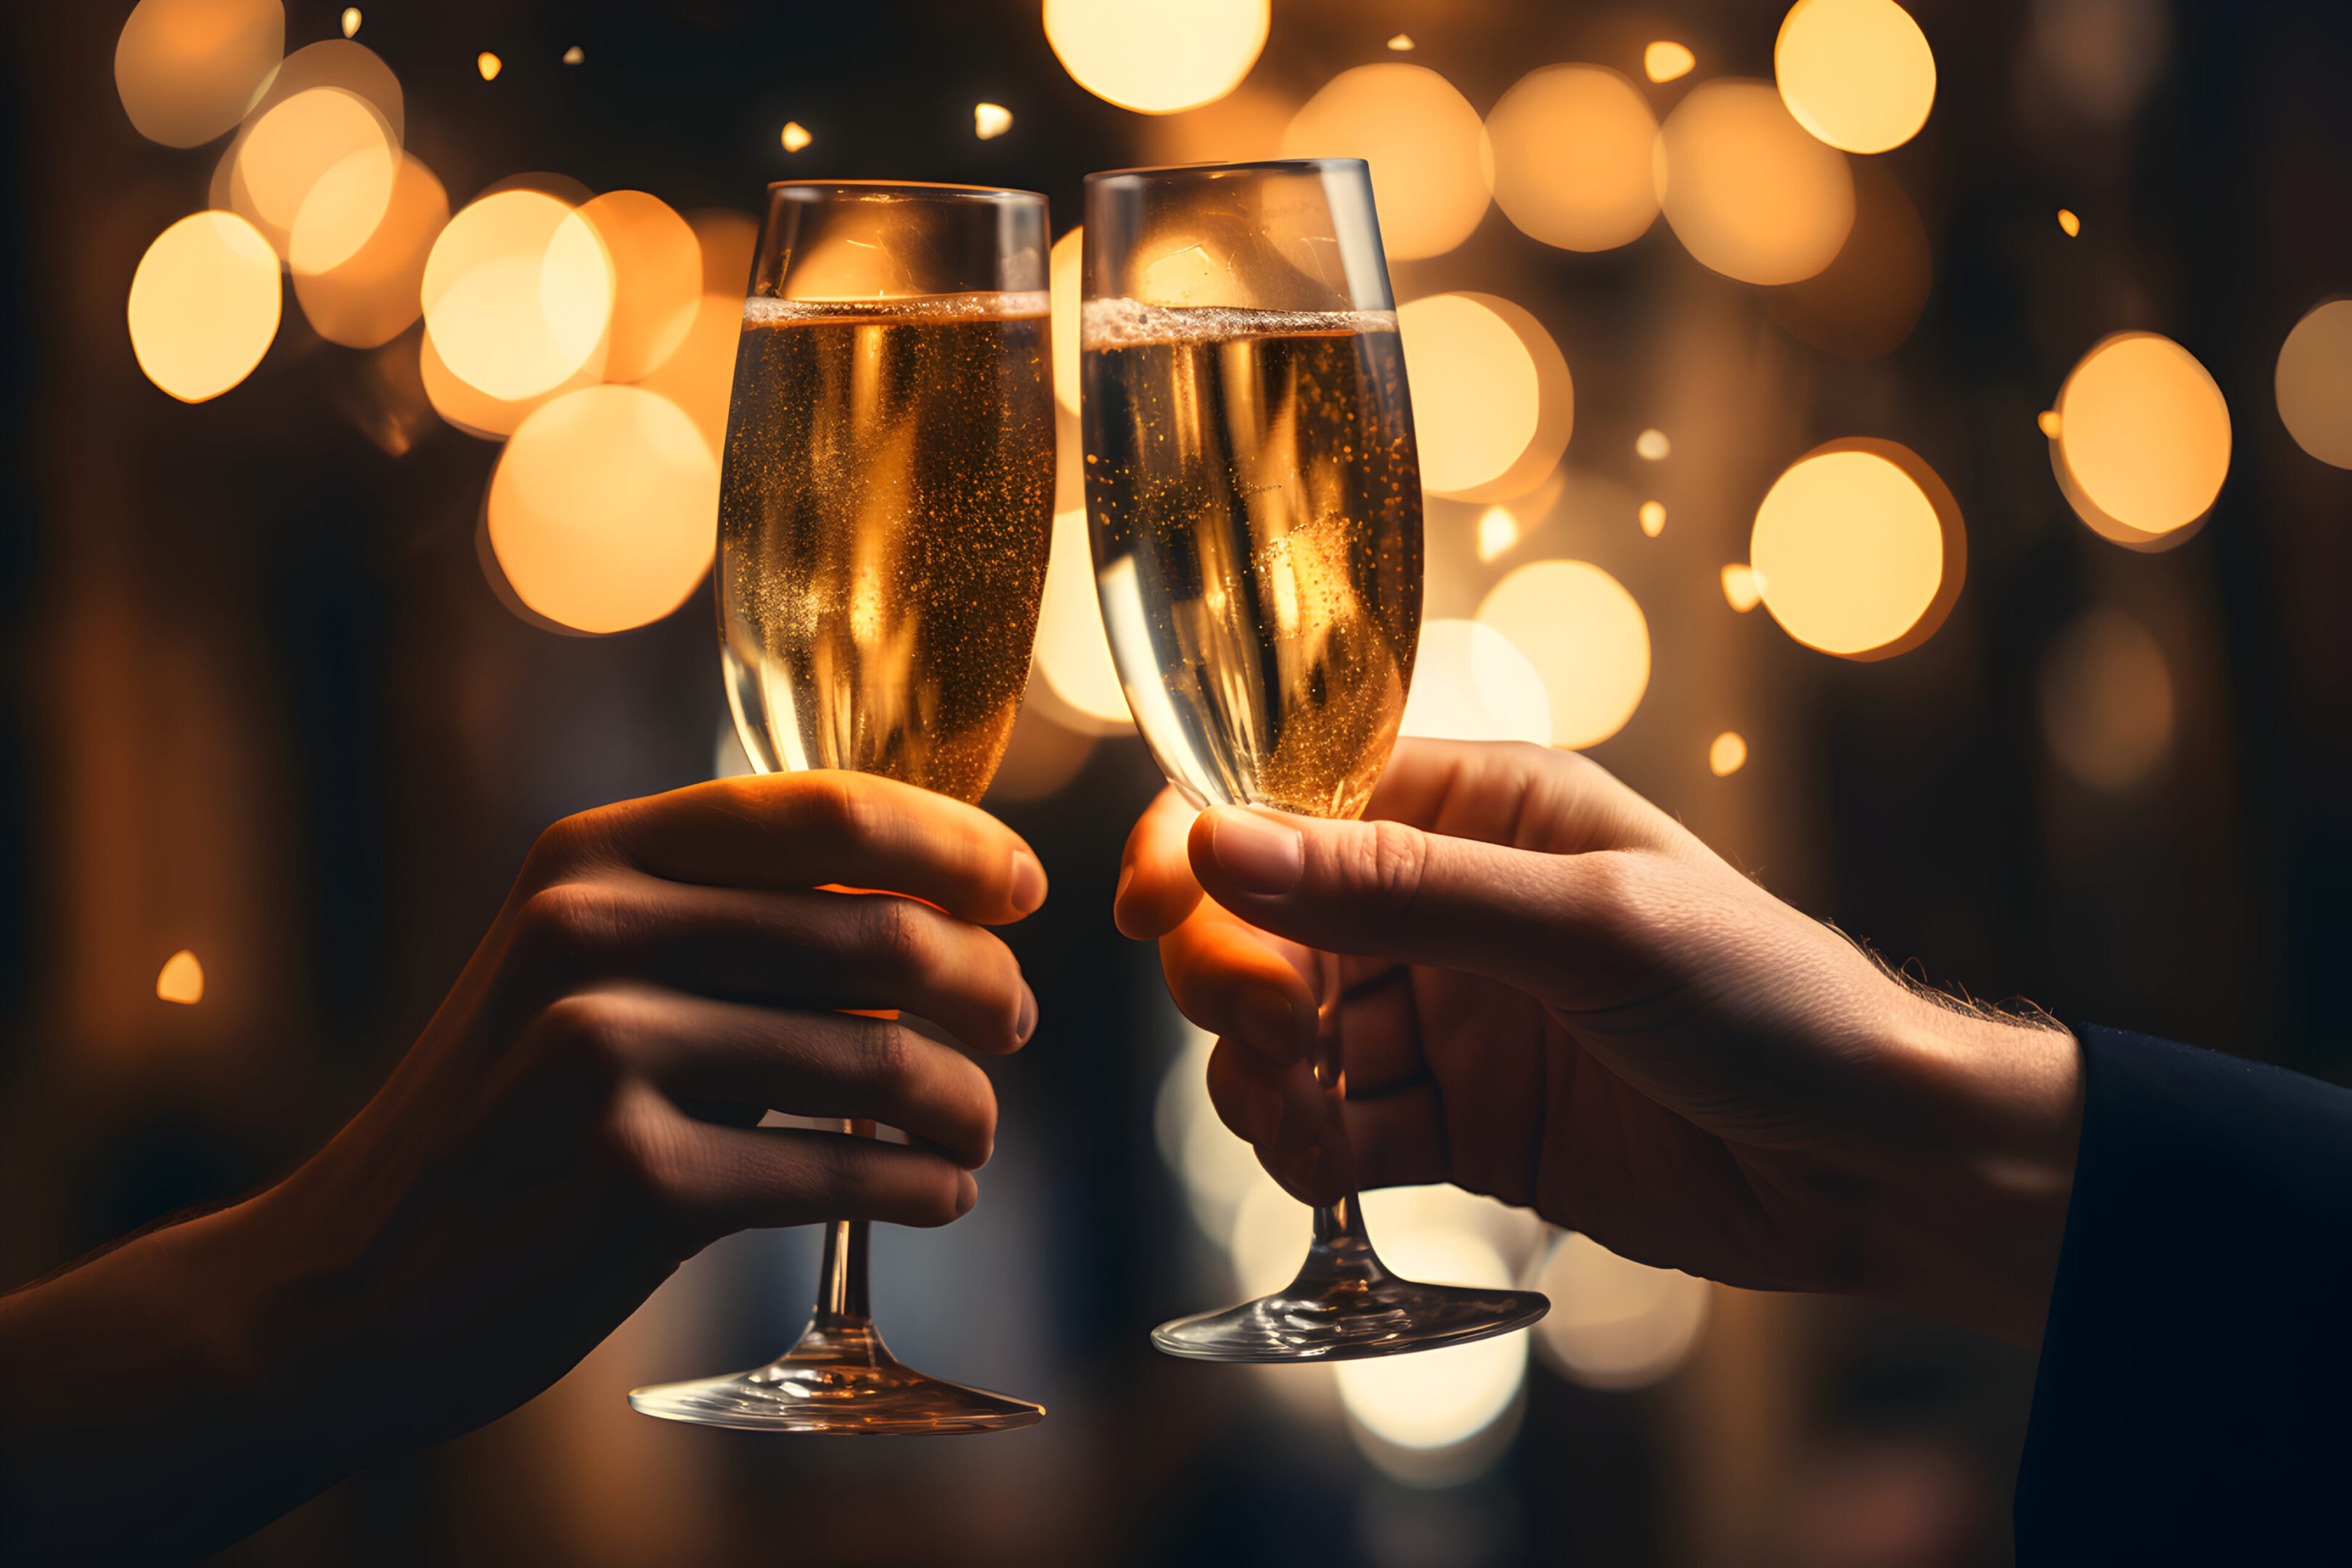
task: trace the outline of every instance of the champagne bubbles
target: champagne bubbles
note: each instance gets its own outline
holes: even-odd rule
[[[1423,624],[1412,682],[1399,731],[1402,734],[1434,739],[1470,741],[1518,741],[1548,746],[1553,738],[1550,700],[1540,673],[1524,653],[1497,630],[1475,621],[1438,619]]]
[[[430,170],[412,156],[404,155],[379,222],[362,245],[336,266],[318,271],[295,270],[293,281],[298,302],[314,330],[328,341],[353,348],[375,348],[404,331],[422,314],[421,286],[427,257],[449,215],[445,187]]]
[[[667,399],[638,386],[598,385],[570,392],[536,410],[517,428],[502,453],[487,500],[487,532],[499,564],[517,596],[536,615],[580,631],[608,634],[647,624],[676,610],[703,581],[714,554],[719,473],[709,448],[688,417]]]
[[[2273,387],[2280,416],[2291,437],[2305,453],[2336,468],[2352,468],[2352,300],[2336,300],[2320,304],[2304,316],[2287,336],[2279,353]]]
[[[1402,62],[1358,67],[1335,77],[1298,110],[1282,138],[1282,157],[1359,157],[1369,163],[1384,251],[1391,261],[1425,258],[1451,251],[1470,236],[1485,215],[1494,177],[1491,148],[1478,113],[1444,77],[1425,68]]]
[[[2143,552],[2167,549],[2186,540],[2210,509],[2229,471],[2232,430],[2226,401],[2202,364],[2182,346],[2155,332],[2125,332],[2102,340],[2072,370],[2056,401],[2058,434],[2051,444],[2053,469],[2067,500],[2088,527],[2113,542]]]
[[[1908,649],[1932,635],[1957,597],[1965,572],[1965,541],[1957,507],[1938,478],[1914,455],[1890,442],[1853,440],[1830,443],[1801,458],[1780,477],[1759,509],[1749,541],[1753,586],[1774,618],[1801,643],[1842,657],[1876,660]]]
[[[2143,625],[2117,609],[2103,606],[2088,611],[2062,633],[2044,658],[2039,682],[2038,707],[2044,743],[2063,769],[2081,784],[2103,792],[2126,791],[2153,773],[2168,756],[2174,741],[2176,710],[2173,683],[2161,647]]]
[[[173,953],[159,971],[155,989],[158,999],[184,1005],[192,1005],[201,1001],[205,988],[205,975],[200,961],[192,951],[184,949]]]
[[[278,324],[283,298],[278,258],[254,226],[230,213],[206,211],[181,219],[158,237],[142,257],[130,289],[126,319],[140,369],[162,390],[185,402],[201,402],[218,395],[242,382],[267,353]]]
[[[693,229],[665,203],[644,192],[623,190],[600,195],[580,207],[580,216],[593,226],[612,265],[614,282],[604,377],[617,382],[635,381],[663,363],[685,340],[693,324],[702,292],[702,254]]]
[[[285,17],[281,0],[141,0],[121,27],[114,60],[115,79],[125,111],[141,135],[171,147],[194,147],[224,134],[239,123],[278,65],[283,50]]]
[[[1545,68],[1522,78],[1496,105],[1486,122],[1493,151],[1495,200],[1514,224],[1531,237],[1561,248],[1590,252],[1628,244],[1646,232],[1660,210],[1651,161],[1658,126],[1642,92],[1622,74],[1595,65],[1564,65]]]
[[[1572,379],[1555,342],[1529,312],[1495,296],[1463,292],[1435,295],[1409,302],[1397,312],[1413,400],[1423,488],[1434,494],[1472,500],[1504,500],[1536,487],[1555,468],[1570,434],[1574,405]]]
[[[1586,1387],[1620,1390],[1646,1386],[1672,1373],[1687,1357],[1709,1317],[1712,1291],[1706,1282],[1674,1270],[1651,1268],[1617,1256],[1587,1237],[1572,1233],[1563,1237],[1545,1264],[1534,1286],[1551,1299],[1552,1310],[1535,1328],[1538,1354],[1563,1376]]]
[[[1775,47],[1775,72],[1780,94],[1790,111],[1804,128],[1828,145],[1858,153],[1882,153],[1910,140],[1926,122],[1935,98],[1937,73],[1932,50],[1916,21],[1895,0],[1799,0],[1785,16]]]
[[[1647,621],[1631,594],[1603,569],[1585,562],[1554,559],[1517,568],[1489,592],[1478,609],[1476,619],[1512,642],[1539,674],[1551,703],[1551,743],[1577,750],[1600,744],[1618,732],[1635,712],[1646,689],[1652,659]]]
[[[1043,16],[1047,40],[1069,75],[1084,89],[1119,107],[1152,114],[1172,113],[1214,101],[1235,89],[1255,64],[1265,42],[1271,17],[1267,0],[1045,0]]]
[[[513,188],[476,201],[450,221],[434,246],[424,273],[422,298],[427,337],[436,355],[453,376],[493,399],[518,401],[549,392],[586,371],[603,346],[614,297],[614,273],[594,226],[567,204],[541,191]]]
[[[1653,160],[1656,188],[1665,217],[1696,259],[1719,273],[1751,284],[1799,282],[1827,268],[1845,241],[1856,211],[1853,180],[1843,154],[1812,136],[1790,115],[1776,89],[1763,83],[1724,79],[1694,89],[1665,120]]]

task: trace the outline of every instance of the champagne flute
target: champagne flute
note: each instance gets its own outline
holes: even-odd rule
[[[1351,818],[1361,813],[1398,735],[1417,642],[1422,597],[1422,501],[1406,378],[1366,164],[1334,159],[1122,171],[1091,175],[1086,184],[1081,357],[1087,499],[1100,604],[1120,679],[1140,731],[1168,779],[1193,804],[1259,805],[1317,816]],[[1292,1283],[1273,1296],[1160,1326],[1153,1343],[1168,1354],[1214,1362],[1338,1361],[1460,1344],[1528,1325],[1549,1309],[1540,1294],[1413,1283],[1381,1266],[1353,1195],[1315,1210],[1309,1257]],[[1339,961],[1317,953],[1318,1081],[1328,1095],[1345,1098]]]
[[[725,685],[737,730],[757,773],[832,767],[879,773],[971,802],[982,796],[1003,752],[1026,679],[1051,536],[1055,443],[1048,331],[1046,200],[1034,193],[938,184],[841,182],[773,185],[744,311],[722,478],[717,596]],[[1043,1406],[929,1377],[896,1361],[872,1322],[866,1293],[867,1221],[835,1221],[827,1227],[816,1310],[796,1343],[776,1363],[739,1375],[633,1390],[629,1403],[645,1414],[707,1425],[823,1434],[922,1435],[1009,1429],[1041,1420]],[[872,1136],[871,1121],[843,1125],[843,1131]]]

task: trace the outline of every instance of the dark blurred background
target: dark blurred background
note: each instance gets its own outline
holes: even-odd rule
[[[1856,177],[1898,183],[1926,237],[1932,280],[1908,330],[1859,347],[1819,328],[1817,303],[1708,271],[1661,221],[1630,246],[1586,255],[1538,244],[1494,207],[1457,248],[1394,267],[1400,298],[1481,289],[1532,311],[1566,355],[1578,405],[1559,484],[1517,524],[1541,554],[1598,562],[1642,603],[1654,651],[1642,707],[1592,753],[1780,894],[1933,982],[2341,1077],[2352,1034],[2331,993],[2347,964],[2352,673],[2346,473],[2307,456],[2281,422],[2273,376],[2289,329],[2352,277],[2352,9],[2325,1],[1917,0],[1939,79],[1927,127]],[[414,383],[415,332],[366,353],[321,340],[293,305],[259,367],[226,396],[187,405],[142,378],[123,325],[126,291],[149,240],[202,205],[219,149],[157,146],[128,121],[110,72],[127,3],[8,8],[0,630],[0,1284],[16,1285],[163,1213],[259,1184],[298,1163],[362,1103],[431,1014],[540,828],[565,812],[704,779],[727,763],[709,602],[611,637],[563,636],[510,612],[477,542],[498,447],[437,418]],[[1223,1242],[1239,1190],[1184,1166],[1186,1030],[1108,915],[1119,842],[1159,777],[1133,735],[1051,718],[1027,715],[994,808],[1039,848],[1055,896],[1011,937],[1044,1008],[1034,1043],[994,1071],[1006,1118],[980,1210],[945,1233],[879,1237],[875,1298],[898,1350],[928,1370],[1042,1398],[1053,1416],[1027,1433],[936,1446],[768,1440],[635,1418],[625,1388],[765,1361],[799,1328],[814,1274],[813,1236],[745,1235],[699,1258],[562,1384],[491,1428],[357,1478],[230,1552],[226,1562],[677,1563],[793,1557],[838,1563],[1977,1564],[2008,1561],[2007,1501],[2033,1373],[2027,1353],[1854,1304],[1707,1289],[1698,1326],[1632,1371],[1543,1342],[1504,1415],[1429,1454],[1386,1447],[1333,1387],[1157,1359],[1145,1331],[1234,1289]],[[765,183],[801,174],[961,180],[1043,189],[1064,231],[1089,169],[1275,152],[1290,114],[1343,70],[1402,58],[1443,73],[1481,114],[1535,66],[1591,60],[1641,79],[1646,42],[1686,45],[1697,70],[1644,90],[1660,116],[1699,82],[1772,76],[1778,0],[1557,5],[1524,0],[1276,0],[1264,56],[1225,104],[1163,119],[1114,108],[1071,79],[1028,3],[374,4],[355,35],[399,74],[409,151],[440,176],[452,205],[525,171],[653,193],[681,213],[755,212]],[[1947,621],[1916,649],[1874,663],[1832,658],[1726,603],[1719,583],[1774,476],[1817,443],[1852,435],[1901,441],[1943,477],[1967,521],[1967,583]],[[2035,419],[2092,345],[2126,328],[2165,333],[2209,369],[2231,410],[2230,476],[2204,525],[2167,551],[2120,549],[2069,510]],[[1431,501],[1432,615],[1465,616],[1513,559],[1473,560],[1479,501]],[[342,36],[338,6],[288,0],[286,47]],[[184,948],[204,965],[195,1005],[159,999],[158,970]],[[2082,728],[2125,735],[2123,761],[2069,746]],[[1708,738],[1740,733],[1746,765],[1718,777]],[[1633,504],[1656,492],[1672,521],[1645,540]],[[1012,111],[1003,135],[974,135],[977,102]],[[1675,457],[1647,468],[1634,438],[1668,431]]]

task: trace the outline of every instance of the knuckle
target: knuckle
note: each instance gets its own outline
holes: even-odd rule
[[[534,1021],[532,1031],[542,1054],[595,1083],[611,1087],[629,1076],[637,1033],[635,1010],[624,999],[604,991],[569,992],[548,1004]]]
[[[583,812],[565,817],[545,827],[535,843],[528,862],[543,881],[552,882],[599,858],[608,839],[598,812]]]
[[[538,889],[526,900],[518,917],[518,938],[536,954],[560,961],[591,962],[614,946],[624,923],[620,898],[610,889],[590,881],[564,880]]]
[[[1391,906],[1409,906],[1418,895],[1426,870],[1428,846],[1423,835],[1401,824],[1383,820],[1369,824],[1370,832],[1356,836],[1355,862],[1349,868],[1353,892]]]
[[[862,787],[855,774],[829,773],[808,775],[801,805],[806,825],[812,831],[846,847],[858,848],[871,846],[878,837],[885,812],[867,789]]]
[[[861,925],[858,946],[878,965],[893,973],[919,972],[929,967],[935,956],[936,938],[919,906],[909,900],[894,897],[861,897]]]
[[[685,1152],[677,1128],[658,1113],[649,1092],[616,1095],[595,1127],[595,1151],[602,1163],[627,1188],[668,1208],[677,1207],[684,1184]]]

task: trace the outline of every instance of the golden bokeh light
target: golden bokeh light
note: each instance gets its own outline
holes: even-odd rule
[[[428,335],[438,356],[451,374],[494,398],[517,401],[544,393],[593,370],[604,344],[614,298],[614,272],[595,227],[569,205],[541,191],[511,188],[478,200],[451,218],[432,247],[423,278],[422,300]]]
[[[1416,1353],[1343,1362],[1336,1369],[1341,1397],[1349,1416],[1383,1441],[1408,1449],[1435,1449],[1463,1443],[1490,1426],[1510,1407],[1524,1381],[1528,1350],[1526,1330],[1474,1342]],[[1406,1279],[1505,1289],[1516,1283],[1506,1262],[1491,1245],[1475,1235],[1431,1226],[1380,1231],[1381,1260]]]
[[[1539,745],[1550,745],[1552,734],[1551,703],[1541,676],[1524,653],[1494,627],[1470,620],[1437,619],[1423,623],[1401,733],[1425,738],[1469,741],[1522,741]]]
[[[1080,361],[1080,308],[1082,301],[1083,227],[1074,227],[1052,246],[1049,260],[1049,279],[1054,388],[1057,401],[1070,413],[1079,412]]]
[[[2153,332],[2124,332],[2102,340],[2074,367],[2055,401],[2060,431],[2052,444],[2052,466],[2066,499],[2087,525],[2111,541],[2137,550],[2162,550],[2184,542],[2210,510],[2229,471],[2232,430],[2225,399],[2201,363],[2179,343]]]
[[[580,216],[593,225],[604,246],[614,276],[609,336],[603,374],[608,381],[637,381],[676,352],[691,329],[702,293],[702,253],[698,238],[684,218],[659,199],[641,191],[623,190],[602,194],[580,207]]]
[[[1648,461],[1661,461],[1670,456],[1672,448],[1670,438],[1662,431],[1654,428],[1646,428],[1636,437],[1634,447],[1637,457]]]
[[[1518,519],[1509,508],[1498,504],[1487,508],[1480,516],[1476,524],[1475,542],[1478,559],[1483,563],[1490,563],[1509,551],[1518,542],[1521,533]]]
[[[488,51],[484,51],[478,55],[476,64],[480,79],[487,82],[494,80],[503,68],[503,62],[497,54]]]
[[[449,214],[443,184],[414,156],[404,156],[383,217],[363,245],[341,264],[321,272],[294,272],[293,286],[303,314],[323,339],[350,347],[373,349],[401,333],[422,314],[421,288],[426,258]]]
[[[1735,731],[1726,731],[1716,736],[1709,745],[1707,761],[1710,771],[1717,777],[1727,776],[1742,768],[1748,760],[1748,749],[1743,737]]]
[[[1522,232],[1552,246],[1577,251],[1599,251],[1630,243],[1647,230],[1659,212],[1651,158],[1658,127],[1648,103],[1635,85],[1616,71],[1588,64],[1544,67],[1523,78],[1506,93],[1485,122],[1492,143],[1494,200]]]
[[[2300,320],[2283,343],[2275,367],[2274,388],[2279,414],[2291,437],[2306,454],[2336,468],[2352,468],[2352,300],[2333,300],[2316,306]]]
[[[1927,306],[1932,284],[1932,247],[1923,221],[1893,174],[1879,162],[1864,160],[1853,170],[1856,212],[1848,237],[1828,267],[1811,278],[1767,290],[1766,305],[1774,321],[1801,341],[1825,352],[1858,361],[1890,353],[1907,338]]]
[[[1285,132],[1299,104],[1296,99],[1247,84],[1213,104],[1173,115],[1155,117],[1142,125],[1147,157],[1155,164],[1210,162],[1253,162],[1278,158]]]
[[[1854,186],[1844,156],[1810,133],[1791,116],[1774,88],[1759,82],[1722,79],[1695,88],[1667,117],[1656,145],[1653,169],[1664,214],[1684,244],[1699,262],[1738,281],[1782,285],[1812,277],[1828,267],[1844,243],[1855,217]]]
[[[2154,773],[2173,748],[2177,718],[2173,682],[2162,647],[2144,626],[2118,609],[2101,605],[2085,613],[2061,634],[2044,656],[2039,681],[2039,714],[2045,743],[2062,768],[2083,784],[2105,792],[2126,791]]]
[[[2063,232],[2070,238],[2078,237],[2081,231],[2081,219],[2072,209],[2061,208],[2057,214],[2057,222]]]
[[[1401,52],[1412,52],[1415,47],[1414,42],[1408,34],[1400,33],[1391,37],[1386,42],[1386,47],[1392,51]]]
[[[1017,714],[1002,759],[983,797],[985,805],[1041,800],[1060,793],[1082,770],[1096,748],[1097,738],[1091,733],[1061,725],[1045,704],[1025,700]]]
[[[420,335],[418,349],[418,380],[432,408],[447,423],[469,435],[497,442],[511,435],[531,413],[558,395],[593,384],[597,377],[584,373],[541,393],[528,397],[510,399],[496,397],[457,376],[441,358],[428,331]]]
[[[704,292],[692,325],[682,345],[638,384],[668,397],[688,415],[716,458],[722,454],[735,359],[740,338],[743,306],[758,226],[748,216],[724,208],[695,212],[689,220],[702,248]]]
[[[283,302],[278,258],[257,231],[234,214],[205,210],[173,224],[149,246],[135,271],[129,293],[126,321],[140,368],[154,384],[176,398],[192,403],[215,397],[239,384],[258,363],[274,340]]]
[[[567,66],[578,66],[584,62],[584,51],[579,45],[573,45],[565,49],[561,58],[562,63]]]
[[[2100,126],[2118,127],[2135,112],[2163,73],[2171,40],[2170,6],[2163,0],[2037,0],[2029,9],[2028,57],[2035,73],[2081,116]]]
[[[750,215],[730,208],[706,208],[688,215],[688,221],[698,240],[702,259],[704,293],[727,295],[739,304],[747,296],[751,266],[758,241],[759,225]]]
[[[678,607],[704,580],[715,552],[719,474],[709,448],[688,416],[667,399],[636,385],[598,385],[570,393],[539,408],[516,430],[501,455],[487,500],[488,536],[513,591],[530,609],[563,626],[592,633],[613,633],[656,621]]]
[[[350,258],[368,241],[391,200],[402,162],[398,138],[373,101],[340,87],[320,85],[282,98],[255,114],[222,162],[225,180],[215,179],[229,208],[252,224],[295,270],[324,272]]]
[[[1719,574],[1722,591],[1727,604],[1737,612],[1744,614],[1753,609],[1761,600],[1761,589],[1757,574],[1751,565],[1742,563],[1724,564]]]
[[[2057,412],[2053,409],[2041,411],[2036,417],[2037,427],[2045,437],[2054,440],[2060,436],[2063,426]]]
[[[1043,17],[1047,41],[1069,75],[1085,89],[1120,107],[1150,114],[1171,113],[1210,103],[1235,89],[1259,58],[1270,24],[1269,0],[1045,0]]]
[[[268,80],[283,52],[285,16],[281,0],[140,0],[121,27],[114,58],[115,80],[125,112],[142,135],[165,145],[193,148],[235,129]]]
[[[1669,40],[1658,40],[1646,45],[1643,55],[1644,74],[1652,83],[1663,83],[1677,79],[1690,72],[1696,66],[1696,57],[1686,46]]]
[[[362,12],[357,7],[346,7],[340,18],[342,36],[346,38],[352,38],[360,29],[363,20]]]
[[[1856,153],[1881,153],[1911,140],[1927,121],[1936,95],[1937,69],[1932,49],[1913,16],[1894,0],[1797,0],[1785,16],[1775,45],[1775,74],[1782,99],[1800,123],[1827,144]]]
[[[1107,637],[1097,595],[1086,514],[1081,509],[1057,512],[1036,637],[1035,661],[1051,691],[1071,713],[1056,716],[1073,720],[1073,726],[1099,731],[1127,729],[1132,721]]]
[[[1506,499],[1532,489],[1555,469],[1573,427],[1573,380],[1554,340],[1529,311],[1495,296],[1465,292],[1434,295],[1402,306],[1397,318],[1412,392],[1423,484],[1432,493],[1474,501]]]
[[[338,89],[365,101],[382,117],[396,146],[404,135],[404,92],[391,68],[369,47],[343,38],[331,38],[307,46],[287,56],[248,109],[246,120],[247,133],[278,106],[295,97],[322,88]],[[215,171],[215,182],[225,179],[224,171]]]
[[[991,140],[1003,136],[1012,129],[1013,118],[1010,110],[1002,105],[990,102],[980,102],[973,107],[974,133],[979,140]]]
[[[1476,228],[1489,204],[1493,175],[1491,147],[1480,117],[1446,79],[1423,67],[1398,62],[1357,67],[1334,78],[1301,108],[1283,134],[1282,157],[1359,157],[1368,161],[1385,253],[1391,261],[1426,258],[1454,249]]]
[[[787,121],[781,132],[781,143],[786,153],[797,153],[810,145],[813,139],[811,133],[796,121]]]
[[[1965,575],[1965,532],[1949,490],[1917,456],[1889,441],[1850,439],[1829,443],[1801,458],[1780,476],[1759,506],[1751,533],[1749,558],[1761,602],[1782,626],[1801,644],[1842,657],[1874,660],[1909,650],[1933,634],[1955,602]]]
[[[1639,524],[1644,535],[1653,538],[1661,536],[1666,524],[1666,510],[1663,504],[1655,500],[1643,502],[1637,514]]]
[[[184,949],[172,954],[159,972],[155,990],[159,999],[177,1004],[192,1005],[201,1001],[205,988],[205,977],[201,963],[193,952]]]
[[[1580,751],[1609,740],[1633,717],[1646,689],[1652,659],[1647,621],[1631,594],[1603,569],[1584,562],[1554,559],[1517,568],[1488,593],[1479,607],[1475,619],[1504,635],[1526,656],[1542,681],[1551,702],[1551,743]]]
[[[1654,1268],[1617,1256],[1583,1235],[1571,1233],[1561,1240],[1538,1277],[1535,1287],[1551,1298],[1553,1309],[1535,1328],[1538,1352],[1569,1380],[1588,1387],[1622,1390],[1645,1386],[1671,1374],[1687,1357],[1709,1318],[1713,1289],[1706,1281],[1669,1269]]]

